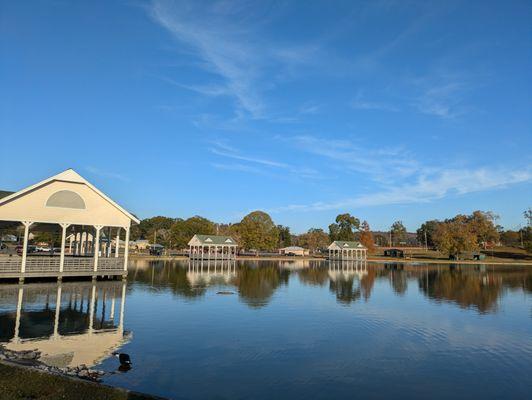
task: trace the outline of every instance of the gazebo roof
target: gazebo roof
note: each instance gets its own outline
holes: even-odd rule
[[[66,223],[88,225],[98,224],[113,226],[119,225],[123,226],[128,225],[132,222],[139,223],[138,218],[131,214],[95,187],[72,169],[68,169],[60,173],[16,192],[0,191],[0,219],[6,221],[29,221],[47,223]]]
[[[332,249],[366,249],[366,247],[359,242],[357,241],[335,241],[327,248]]]
[[[237,245],[236,241],[232,237],[228,236],[218,235],[205,235],[195,234],[188,244],[191,245]]]

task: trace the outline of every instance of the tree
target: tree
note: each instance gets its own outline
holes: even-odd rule
[[[439,224],[434,234],[433,238],[437,249],[442,252],[452,256],[458,257],[462,252],[475,250],[478,247],[477,236],[473,230],[468,217],[463,215],[459,215],[451,219],[447,220]]]
[[[334,224],[329,225],[329,232],[330,240],[333,241],[339,240],[342,241],[351,241],[355,240],[355,231],[359,229],[360,225],[360,221],[357,217],[352,216],[348,213],[344,213],[337,216]]]
[[[434,247],[434,243],[433,236],[435,232],[440,221],[436,220],[429,220],[422,224],[420,228],[416,232],[418,242],[424,245],[426,243],[428,247]]]
[[[400,243],[400,242],[405,240],[407,231],[402,222],[401,220],[394,222],[391,227],[392,241],[392,246],[393,244],[394,243]]]
[[[527,221],[529,227],[532,227],[532,208],[528,208],[528,210],[524,211],[523,214],[524,216]]]
[[[373,236],[369,225],[367,221],[363,221],[362,225],[361,223],[361,228],[360,241],[368,250],[368,251],[372,252],[375,250],[375,246]]]
[[[185,248],[192,237],[196,234],[214,235],[216,232],[216,228],[214,223],[207,219],[199,216],[195,216],[185,220],[179,219],[175,221],[170,230],[170,237],[169,239],[176,248]]]
[[[468,222],[470,226],[471,231],[477,236],[477,243],[481,245],[485,248],[491,243],[498,242],[499,238],[499,233],[496,228],[494,221],[499,217],[493,213],[489,211],[485,212],[481,211],[474,211],[472,215],[468,217]]]
[[[279,235],[279,241],[278,239],[279,244],[278,247],[287,247],[292,245],[292,237],[290,232],[290,228],[288,226],[278,225],[277,224],[277,228]]]
[[[279,235],[278,230],[271,218],[267,213],[260,211],[254,211],[244,217],[240,223],[238,229],[242,246],[247,249],[266,250],[274,250],[278,244]]]
[[[300,246],[308,248],[311,252],[315,252],[320,249],[325,248],[329,245],[329,237],[322,229],[318,228],[312,228],[307,231],[308,232],[303,234],[298,237],[298,242]]]

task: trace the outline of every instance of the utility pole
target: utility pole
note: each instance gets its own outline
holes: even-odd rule
[[[427,237],[426,228],[424,231],[425,247],[425,251],[429,250],[428,249],[427,241]]]
[[[393,245],[392,240],[392,233],[391,229],[389,235],[389,239],[390,247],[394,246]]]

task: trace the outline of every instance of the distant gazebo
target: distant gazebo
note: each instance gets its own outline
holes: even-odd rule
[[[189,253],[190,259],[204,259],[217,260],[235,259],[236,257],[238,244],[236,242],[231,236],[209,235],[203,235],[195,234],[189,242]]]
[[[355,241],[335,241],[328,246],[329,254],[329,260],[367,260],[367,248],[359,242]]]

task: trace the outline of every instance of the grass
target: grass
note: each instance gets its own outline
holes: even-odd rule
[[[95,399],[118,400],[138,400],[155,399],[153,397],[106,386],[73,378],[69,378],[38,371],[25,367],[2,363],[0,363],[0,400],[33,399],[43,400],[62,399],[91,400]]]

